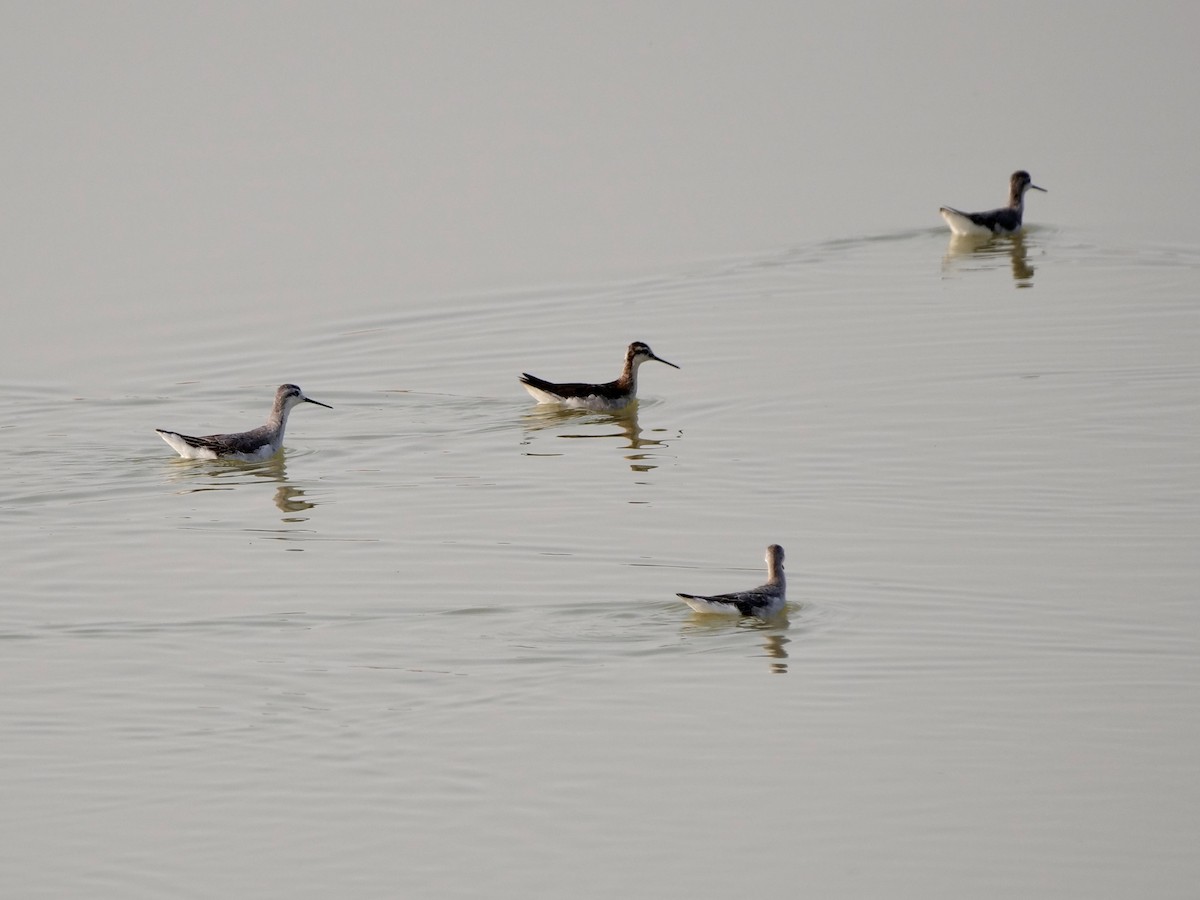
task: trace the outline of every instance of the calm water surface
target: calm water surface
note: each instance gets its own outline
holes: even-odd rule
[[[265,295],[242,307],[149,314],[115,347],[92,347],[92,380],[67,384],[46,372],[4,384],[0,530],[5,586],[0,641],[4,895],[117,897],[480,896],[723,896],[792,887],[830,896],[1187,896],[1200,877],[1194,846],[1200,819],[1200,585],[1197,438],[1200,433],[1200,249],[1107,245],[1088,234],[1036,227],[1018,244],[949,248],[941,229],[819,243],[612,282],[440,298],[352,297],[282,321],[290,298]],[[246,428],[264,419],[275,385],[288,379],[336,409],[297,409],[282,457],[260,465],[181,461],[152,432],[156,426],[198,433]],[[625,415],[549,412],[530,403],[515,376],[609,380],[635,338],[682,367],[643,366],[640,407]],[[791,609],[779,622],[713,622],[688,611],[674,591],[713,592],[758,584],[767,543],[787,547]]]

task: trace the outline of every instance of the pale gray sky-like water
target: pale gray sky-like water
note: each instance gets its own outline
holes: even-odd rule
[[[89,340],[97,321],[170,317],[178,304],[202,304],[215,312],[283,291],[300,313],[355,297],[388,297],[393,303],[463,291],[606,277],[810,240],[940,225],[938,205],[985,209],[1003,202],[1008,173],[1023,166],[1053,193],[1031,198],[1031,219],[1154,240],[1174,240],[1191,219],[1200,128],[1193,110],[1200,93],[1191,45],[1200,15],[1190,3],[855,6],[843,4],[274,3],[132,4],[7,4],[0,43],[4,228],[0,287],[10,314],[3,354],[26,371],[40,357],[62,362]]]
[[[920,4],[12,4],[0,11],[0,304],[0,895],[18,897],[718,897],[760,895],[972,897],[1191,897],[1199,880],[1200,480],[1200,244],[1190,233],[1200,132],[1193,4]],[[256,467],[179,461],[152,429],[208,433],[258,425],[283,380],[334,406],[296,410],[280,457]],[[646,364],[633,415],[560,415],[535,407],[516,381],[521,370],[556,380],[610,380],[635,338],[682,368]],[[710,622],[674,597],[756,585],[769,542],[787,547],[790,609],[780,622]],[[950,243],[937,207],[994,208],[1017,167],[1050,191],[1029,197],[1025,238],[975,249]]]

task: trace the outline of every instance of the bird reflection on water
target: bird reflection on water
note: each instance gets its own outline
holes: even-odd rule
[[[942,271],[944,276],[950,277],[961,272],[990,271],[999,268],[1006,263],[1010,266],[1013,280],[1018,289],[1032,287],[1035,268],[1028,260],[1030,247],[1036,248],[1037,244],[1028,237],[1028,230],[1010,236],[998,237],[991,236],[957,235],[952,236],[943,259]]]
[[[751,617],[732,619],[692,612],[683,629],[683,634],[735,635],[740,638],[746,631],[757,632],[762,638],[761,651],[754,654],[755,659],[765,657],[768,661],[768,671],[773,674],[787,674],[789,670],[789,653],[786,646],[793,640],[788,636],[791,626],[787,609],[767,621]]]
[[[272,481],[278,485],[272,498],[279,511],[290,515],[282,520],[289,523],[307,521],[307,517],[295,517],[294,514],[313,509],[317,504],[305,497],[306,492],[304,488],[288,480],[286,457],[280,454],[260,462],[250,463],[233,460],[216,460],[195,462],[174,458],[169,461],[171,480],[182,482],[186,485],[178,492],[183,494],[213,491],[231,491]]]
[[[639,422],[638,404],[634,403],[626,408],[611,412],[600,412],[543,405],[532,408],[523,417],[526,434],[522,442],[527,447],[532,445],[538,432],[555,431],[554,437],[569,439],[583,439],[624,440],[621,450],[632,451],[624,455],[633,472],[648,472],[658,467],[656,450],[668,447],[670,438],[679,437],[678,433],[668,436],[665,429],[652,429],[650,433],[664,436],[645,438]],[[527,456],[560,456],[561,452],[543,453],[525,450]]]

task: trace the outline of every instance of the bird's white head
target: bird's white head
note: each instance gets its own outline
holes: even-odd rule
[[[282,384],[277,390],[275,402],[276,408],[284,412],[289,411],[298,404],[306,402],[332,409],[329,405],[313,399],[306,396],[296,384]]]
[[[629,345],[627,352],[627,364],[635,370],[642,362],[653,360],[678,369],[680,367],[655,355],[647,343],[636,341]]]

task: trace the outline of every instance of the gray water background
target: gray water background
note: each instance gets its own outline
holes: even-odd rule
[[[18,897],[724,896],[766,891],[846,896],[1190,897],[1198,880],[1198,633],[1200,249],[1191,234],[1198,129],[1191,6],[966,7],[924,3],[898,10],[819,6],[296,5],[9,5],[3,30],[5,207],[0,415],[0,892]],[[281,458],[254,467],[176,460],[154,427],[204,433],[257,425],[282,380],[335,407],[297,410]],[[534,407],[515,376],[608,380],[635,338],[682,367],[645,366],[633,416],[559,414]],[[715,622],[693,615],[673,595],[755,585],[768,542],[787,547],[791,609],[778,622]],[[950,243],[936,206],[994,207],[1018,166],[1051,191],[1030,197],[1026,237],[981,248]]]

